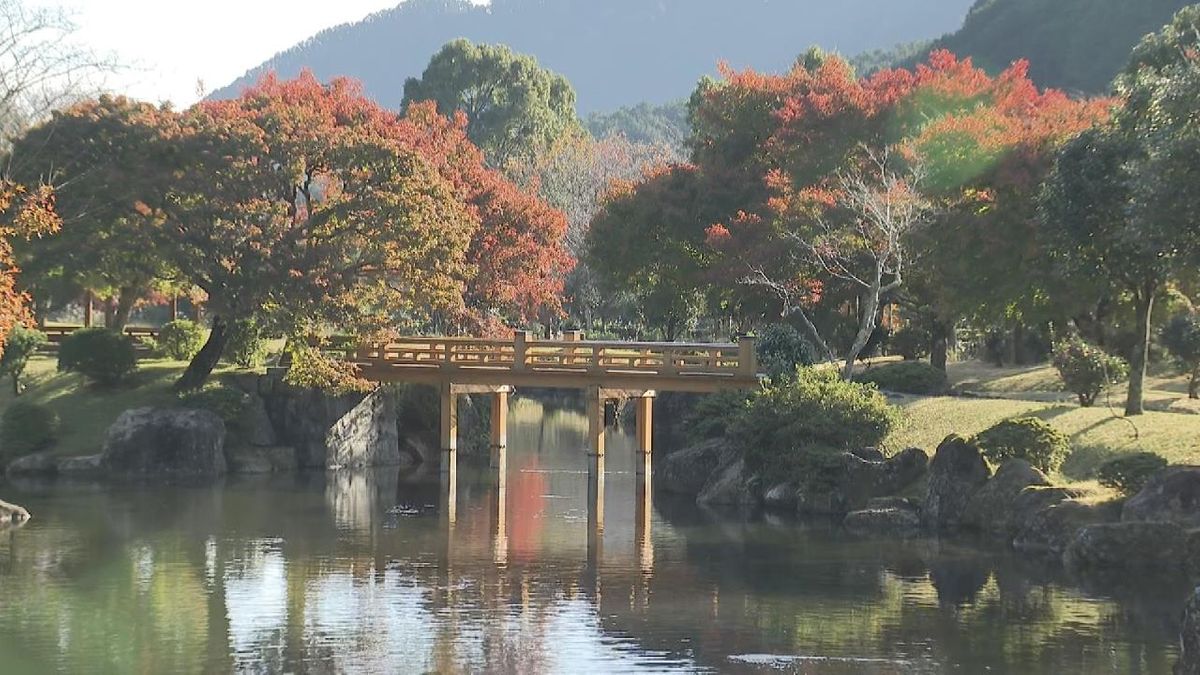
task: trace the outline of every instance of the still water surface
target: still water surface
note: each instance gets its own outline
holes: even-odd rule
[[[1138,579],[1130,590],[1081,587],[1053,566],[964,543],[859,538],[828,524],[702,510],[649,492],[635,469],[631,438],[611,436],[603,481],[590,480],[582,416],[518,401],[505,460],[460,466],[454,508],[447,508],[448,487],[439,476],[402,475],[395,471],[234,479],[215,487],[134,488],[97,485],[0,484],[4,498],[30,507],[36,518],[23,528],[0,533],[0,674],[60,672],[171,673],[206,672],[540,672],[1061,673],[1168,673],[1175,658],[1179,586]]]

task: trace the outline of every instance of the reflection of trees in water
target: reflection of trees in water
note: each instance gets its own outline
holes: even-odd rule
[[[610,509],[605,554],[589,565],[580,522],[521,522],[527,515],[553,508],[544,497],[557,489],[535,452],[512,462],[506,505],[510,554],[501,565],[495,558],[497,486],[484,467],[464,470],[459,516],[452,529],[438,515],[438,481],[431,476],[310,474],[228,481],[223,488],[189,487],[61,494],[43,504],[31,526],[0,538],[0,648],[6,672],[84,669],[100,662],[122,671],[337,670],[387,669],[400,663],[430,670],[542,671],[556,667],[564,630],[590,645],[623,644],[636,654],[654,653],[657,663],[702,664],[727,669],[732,652],[858,656],[906,653],[916,662],[1014,670],[1166,672],[1178,593],[1140,587],[1112,593],[1121,603],[1081,599],[1058,568],[966,544],[851,537],[832,524],[730,519],[659,495],[653,565],[644,570]],[[55,663],[10,661],[8,655],[32,653]],[[896,664],[877,664],[877,673],[904,670]],[[421,506],[412,511],[387,513],[396,505]]]

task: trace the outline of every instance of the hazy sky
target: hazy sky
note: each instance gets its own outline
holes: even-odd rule
[[[198,82],[208,91],[225,85],[250,68],[324,28],[360,19],[376,11],[398,5],[398,0],[27,0],[27,6],[60,6],[72,13],[81,30],[80,39],[99,51],[113,53],[131,68],[108,83],[114,91],[151,101],[171,101],[182,108],[198,99]],[[477,4],[486,4],[485,0],[471,0]]]

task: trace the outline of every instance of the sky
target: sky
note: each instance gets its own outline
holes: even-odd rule
[[[268,58],[327,27],[361,19],[371,13],[396,6],[401,0],[206,0],[199,2],[180,0],[25,0],[25,5],[66,8],[80,29],[78,39],[99,52],[113,55],[128,68],[108,78],[107,89],[143,100],[172,103],[182,108],[201,98],[200,90],[210,91],[225,85]],[[486,4],[486,0],[471,0],[477,4]]]

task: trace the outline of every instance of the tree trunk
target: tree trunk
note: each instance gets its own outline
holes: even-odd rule
[[[1189,397],[1191,399],[1200,399],[1200,368],[1197,368],[1192,371],[1188,389]]]
[[[930,355],[931,365],[935,368],[944,372],[947,370],[949,345],[953,323],[948,322],[944,322],[940,320],[934,320],[932,327],[932,339]]]
[[[1148,362],[1148,357],[1151,338],[1151,320],[1157,284],[1146,283],[1135,295],[1137,306],[1137,330],[1138,342],[1130,362],[1130,377],[1125,412],[1127,416],[1141,415],[1144,411],[1143,391]]]
[[[178,293],[173,294],[170,306],[170,311],[171,321],[176,321],[179,317],[179,300]]]
[[[119,294],[113,319],[112,329],[119,332],[123,332],[128,323],[134,304],[137,299],[137,294],[132,288],[122,288]]]
[[[793,315],[798,316],[801,320],[802,326],[807,337],[813,342],[813,346],[831,363],[836,361],[836,356],[832,350],[821,336],[818,330],[806,313],[802,308],[797,307],[785,309],[782,317],[785,321]]]
[[[877,313],[878,313],[882,282],[882,270],[879,270],[871,287],[867,290],[865,298],[860,297],[860,303],[859,328],[854,341],[847,353],[841,377],[845,380],[852,380],[855,364],[859,356],[868,343],[877,325]]]
[[[220,315],[213,314],[210,334],[205,344],[192,360],[183,374],[175,384],[175,389],[179,391],[190,391],[198,389],[204,385],[224,353],[229,337],[226,323]]]
[[[93,324],[93,295],[90,290],[85,293],[83,301],[84,311],[84,327],[91,327]]]

